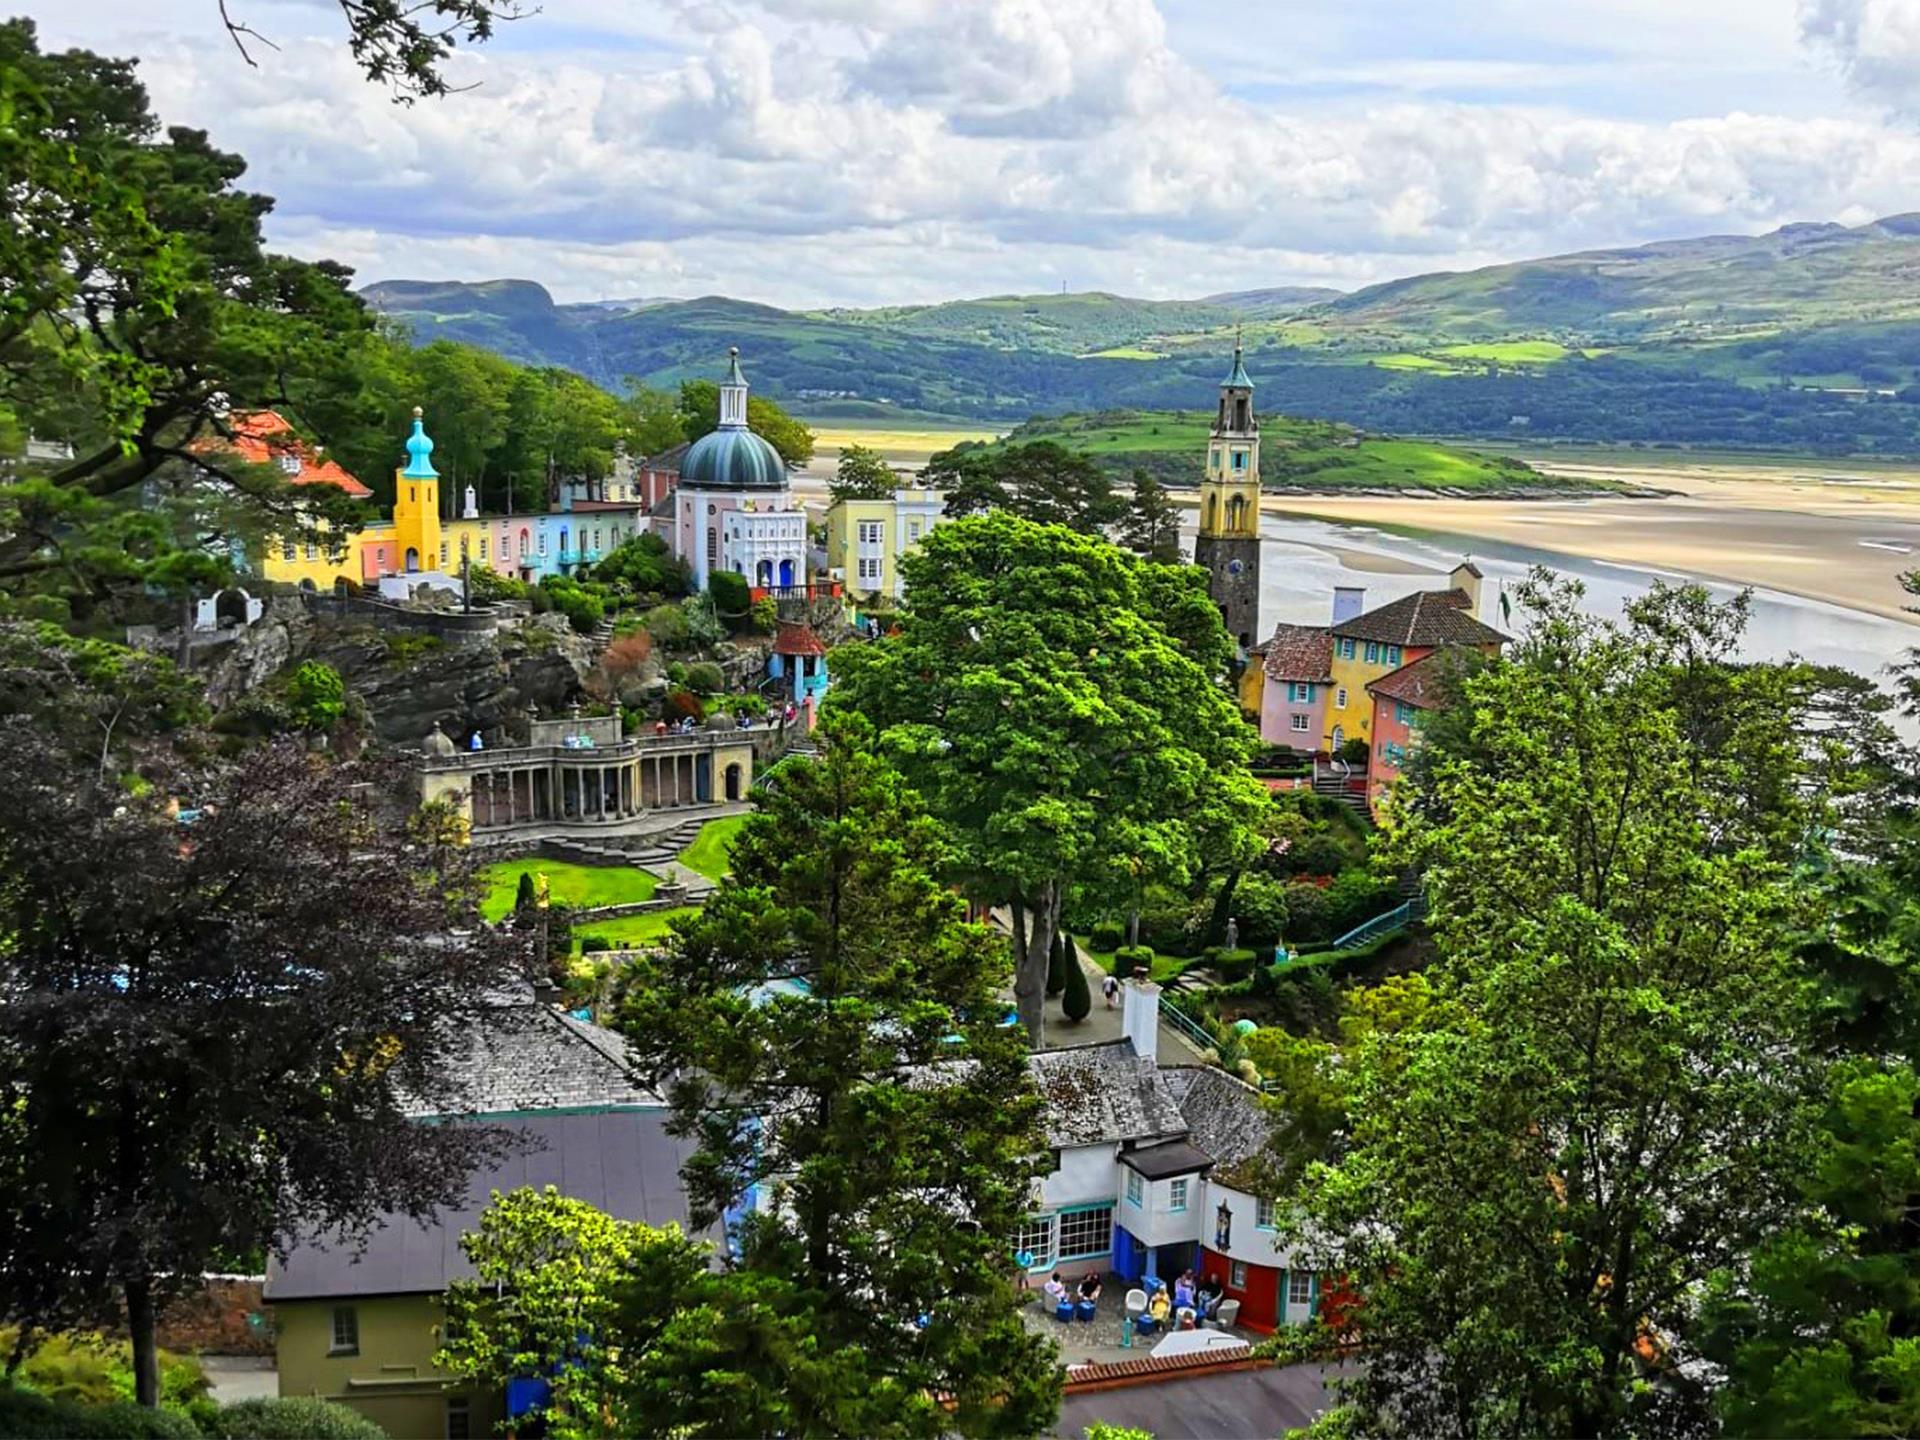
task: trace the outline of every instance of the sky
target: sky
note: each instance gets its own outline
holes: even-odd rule
[[[790,307],[919,303],[986,294],[1098,289],[1161,299],[1281,285],[1359,286],[1409,274],[1704,233],[1757,233],[1791,221],[1858,222],[1920,208],[1920,0],[1175,0],[550,0],[449,64],[460,93],[403,107],[358,74],[335,0],[227,0],[231,15],[273,41],[245,63],[220,25],[217,0],[34,0],[43,44],[135,56],[163,121],[200,127],[249,160],[248,186],[277,197],[268,236],[283,251],[352,264],[362,280],[527,278],[566,301],[721,294]]]

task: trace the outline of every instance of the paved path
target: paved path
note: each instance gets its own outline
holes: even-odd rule
[[[1076,941],[1073,949],[1086,976],[1093,1006],[1085,1019],[1077,1024],[1067,1021],[1061,1007],[1061,996],[1046,999],[1044,1049],[1053,1050],[1118,1040],[1123,1037],[1120,997],[1110,1008],[1101,993],[1101,983],[1106,973]],[[1159,1026],[1158,1055],[1163,1066],[1200,1063],[1200,1052],[1182,1035],[1162,1020]],[[1003,911],[995,910],[992,917],[995,926],[1010,934],[1010,921]]]

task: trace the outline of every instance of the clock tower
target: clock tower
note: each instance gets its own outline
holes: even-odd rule
[[[1259,636],[1260,507],[1259,430],[1253,411],[1252,384],[1243,365],[1241,345],[1236,338],[1232,370],[1221,386],[1218,413],[1210,432],[1204,477],[1201,485],[1199,523],[1194,562],[1210,570],[1209,592],[1221,611],[1227,628],[1243,659]]]

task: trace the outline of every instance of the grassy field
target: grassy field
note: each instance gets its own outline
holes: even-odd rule
[[[1444,362],[1425,355],[1407,352],[1357,357],[1360,361],[1382,369],[1453,373],[1454,368]]]
[[[1562,359],[1569,353],[1566,347],[1555,342],[1536,340],[1452,344],[1441,348],[1436,353],[1447,358],[1488,361],[1503,364],[1536,364],[1551,363]]]
[[[651,899],[658,881],[655,875],[629,866],[587,866],[535,857],[529,859],[495,864],[482,871],[489,888],[482,905],[483,918],[496,921],[512,911],[521,873],[546,874],[551,901],[578,908],[639,903]]]
[[[717,882],[727,874],[729,851],[734,838],[748,817],[739,815],[719,818],[706,823],[679,857],[680,862]]]
[[[1511,456],[1492,455],[1432,441],[1370,436],[1334,423],[1268,416],[1261,421],[1263,488],[1269,491],[1446,490],[1495,494],[1544,489],[1570,490],[1615,488],[1601,483],[1547,476]],[[1142,467],[1170,486],[1191,487],[1201,479],[1211,416],[1209,412],[1113,411],[1030,421],[1010,434],[1005,443],[1051,440],[1095,458],[1120,476]]]
[[[1145,361],[1153,361],[1167,358],[1164,353],[1133,346],[1120,346],[1092,352],[1080,357],[1087,359],[1115,359]]]
[[[635,948],[663,939],[676,919],[698,913],[698,907],[683,907],[589,923],[577,928],[573,936],[577,950],[582,939],[589,936],[605,938],[611,946],[618,948]]]

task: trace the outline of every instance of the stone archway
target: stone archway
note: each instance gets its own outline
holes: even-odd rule
[[[219,627],[230,623],[239,627],[247,624],[250,596],[245,590],[238,587],[230,587],[219,592],[215,598],[215,622]]]
[[[418,573],[420,568],[420,558],[418,550],[413,547],[409,547],[405,550],[404,559],[404,569],[407,574]]]
[[[736,762],[728,765],[724,773],[724,790],[726,801],[737,801],[741,799],[742,766]]]

